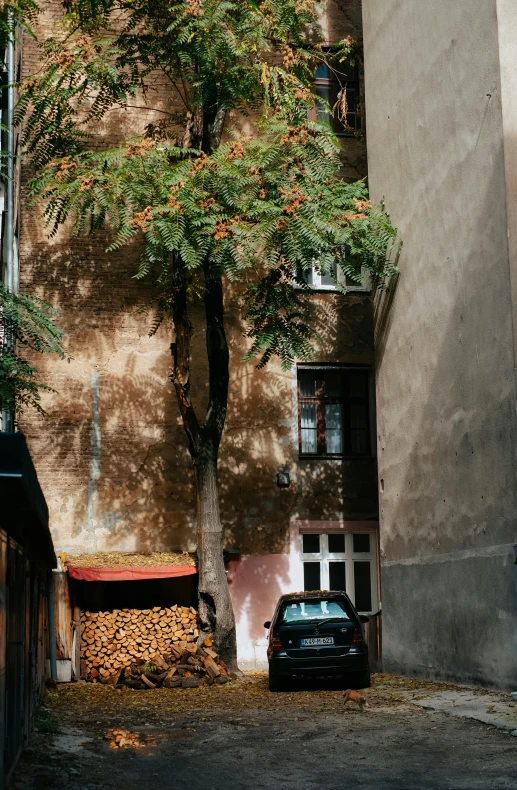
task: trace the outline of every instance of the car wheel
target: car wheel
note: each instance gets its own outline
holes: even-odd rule
[[[369,671],[369,667],[361,672],[356,672],[349,676],[350,687],[354,689],[365,689],[371,686],[370,670]]]
[[[269,691],[274,692],[280,691],[282,688],[282,684],[281,680],[278,676],[272,675],[270,672],[268,678],[269,687]]]

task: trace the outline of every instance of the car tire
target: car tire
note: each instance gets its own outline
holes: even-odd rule
[[[368,668],[360,672],[353,673],[350,677],[351,688],[356,689],[363,689],[370,688],[371,684],[370,669]]]
[[[268,678],[269,692],[277,692],[282,690],[282,684],[281,680],[278,676],[272,675],[270,672]]]

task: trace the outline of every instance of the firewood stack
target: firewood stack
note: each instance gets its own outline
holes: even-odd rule
[[[209,636],[198,647],[199,635],[197,624],[197,613],[195,609],[175,605],[169,608],[154,607],[148,610],[125,609],[108,612],[83,612],[81,616],[82,624],[81,649],[81,676],[90,682],[121,683],[134,688],[153,688],[160,684],[166,687],[194,687],[200,685],[226,682],[228,678],[226,667],[212,648],[212,641]]]
[[[168,688],[194,688],[205,685],[224,684],[230,680],[226,665],[211,648],[212,640],[208,637],[203,642],[202,647],[190,642],[184,650],[173,647],[171,653],[166,655],[156,654],[149,660],[137,659],[124,669],[118,671],[116,675],[104,681],[127,686],[136,689],[154,688],[161,686]]]

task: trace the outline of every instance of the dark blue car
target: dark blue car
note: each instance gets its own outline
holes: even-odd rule
[[[368,649],[361,624],[369,621],[368,617],[358,615],[351,601],[344,592],[314,591],[283,595],[278,602],[272,621],[268,621],[263,625],[269,629],[268,657],[269,665],[269,687],[271,691],[278,691],[291,679],[337,675],[346,675],[349,688],[366,688],[370,686],[370,675],[368,659]]]

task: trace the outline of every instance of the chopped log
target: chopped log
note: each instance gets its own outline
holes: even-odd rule
[[[141,681],[147,686],[152,689],[156,688],[156,684],[149,680],[147,678],[143,673],[140,677]]]
[[[139,680],[138,680],[131,678],[125,678],[124,683],[127,686],[134,689],[139,689],[141,690],[146,688],[146,686]]]
[[[151,659],[155,665],[156,666],[164,670],[168,670],[169,667],[167,662],[163,657],[163,656],[159,654],[155,654]]]
[[[183,678],[180,676],[175,676],[177,677],[166,678],[163,683],[164,688],[176,688],[182,686]]]
[[[215,662],[211,657],[203,658],[203,662],[207,671],[210,676],[214,679],[220,675],[221,673],[219,668]]]
[[[197,688],[199,685],[199,679],[194,677],[184,677],[182,681],[181,686],[184,688]]]
[[[213,659],[216,659],[217,657],[217,653],[210,648],[208,647],[204,647],[204,651],[206,654],[207,655]]]
[[[145,673],[145,677],[156,685],[160,685],[168,674],[168,672],[164,672],[159,674],[150,672],[146,672],[148,673]]]
[[[124,669],[120,668],[116,673],[111,676],[111,681],[114,685],[118,685],[122,674]]]

